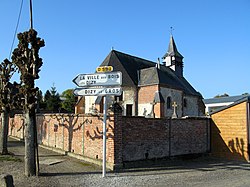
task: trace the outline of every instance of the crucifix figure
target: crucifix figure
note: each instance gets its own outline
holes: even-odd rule
[[[173,113],[172,118],[177,118],[176,110],[177,108],[177,103],[175,102],[174,101],[172,107],[173,105]]]

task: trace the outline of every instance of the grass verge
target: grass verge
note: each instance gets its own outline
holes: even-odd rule
[[[3,161],[11,161],[18,162],[22,162],[22,160],[21,159],[16,157],[12,155],[0,155],[0,162]]]

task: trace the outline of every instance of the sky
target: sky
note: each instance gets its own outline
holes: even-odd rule
[[[76,0],[72,1],[68,0],[33,0],[33,21],[34,29],[38,31],[38,36],[45,40],[45,47],[41,48],[40,55],[43,60],[43,65],[40,72],[40,79],[36,80],[36,84],[44,93],[54,85],[59,93],[77,87],[72,81],[78,74],[93,73],[113,48],[118,51],[156,62],[160,58],[167,52],[170,36],[171,26],[173,29],[172,33],[179,52],[184,56],[184,76],[196,90],[200,92],[204,98],[211,98],[219,94],[240,95],[244,93],[250,93],[250,0],[244,0],[153,0],[128,0],[124,1],[110,0]],[[11,46],[14,36],[21,4],[21,0],[0,0],[0,62],[9,57],[11,52]],[[29,0],[24,0],[17,33],[27,31],[30,27]],[[19,81],[19,75],[15,73],[13,80]],[[18,43],[16,36],[13,48],[16,48]]]

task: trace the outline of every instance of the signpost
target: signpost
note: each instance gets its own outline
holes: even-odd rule
[[[106,87],[108,88],[105,87],[101,88],[76,88],[73,93],[75,94],[73,95],[82,96],[97,96],[114,95],[121,95],[122,91],[121,87],[111,87],[113,88]]]
[[[106,130],[107,108],[107,98],[105,98],[109,95],[121,95],[122,91],[121,87],[119,87],[122,83],[122,73],[120,72],[112,72],[114,67],[110,66],[105,66],[96,68],[97,73],[93,74],[80,74],[73,79],[73,81],[77,86],[82,88],[76,88],[74,91],[74,95],[79,96],[104,96],[103,127],[103,165],[102,176],[105,177],[106,175]],[[112,87],[112,86],[116,86],[117,87]]]
[[[121,85],[122,81],[122,76],[121,72],[109,72],[107,73],[86,74],[79,74],[73,81],[77,86],[81,87],[85,87],[102,86],[106,86]]]

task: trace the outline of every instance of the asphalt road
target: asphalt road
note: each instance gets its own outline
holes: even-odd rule
[[[221,160],[209,157],[209,156],[190,159],[184,159],[164,160],[155,162],[153,161],[149,161],[145,164],[139,164],[135,167],[131,169],[131,165],[125,165],[130,167],[119,172],[108,172],[106,177],[102,179],[102,168],[82,161],[41,148],[39,148],[40,172],[40,177],[24,177],[24,161],[0,161],[0,174],[7,173],[13,175],[15,187],[32,186],[89,186],[93,187],[98,186],[149,186],[198,186],[204,187],[209,186],[226,186],[230,187],[239,186],[250,186],[250,164],[242,162],[236,162]],[[15,157],[23,160],[24,154],[24,143],[11,139],[9,140],[9,151],[15,154]]]

